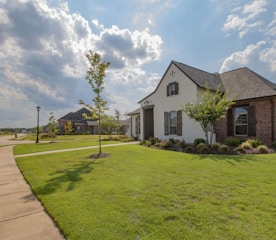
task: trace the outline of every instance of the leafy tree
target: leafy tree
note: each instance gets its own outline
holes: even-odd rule
[[[120,112],[117,110],[115,110],[115,116],[110,116],[106,115],[102,118],[102,122],[101,127],[103,133],[106,134],[118,133],[117,134],[120,132],[121,123],[120,120]]]
[[[56,135],[58,131],[58,127],[57,120],[56,120],[54,115],[52,111],[50,114],[49,121],[49,123],[47,125],[48,131],[48,135],[53,138],[57,136]]]
[[[220,91],[220,86],[218,86],[216,93],[212,93],[206,84],[206,90],[202,96],[200,100],[199,99],[194,103],[188,103],[182,106],[181,107],[184,112],[192,119],[199,122],[205,134],[207,144],[211,144],[213,137],[215,124],[222,118],[225,117],[227,110],[235,103],[231,99],[229,90],[226,90],[224,93]],[[209,143],[208,132],[210,132],[210,141]]]
[[[64,127],[65,135],[72,134],[74,130],[73,124],[72,121],[67,121],[66,125],[64,125]]]
[[[110,63],[108,62],[102,61],[101,58],[100,54],[94,52],[90,50],[86,55],[86,57],[90,65],[90,66],[86,74],[86,79],[89,83],[92,89],[96,96],[92,99],[94,106],[91,105],[84,102],[85,101],[79,100],[80,104],[84,104],[91,112],[91,116],[88,116],[88,115],[84,113],[83,115],[85,119],[93,120],[97,119],[99,124],[99,151],[98,156],[100,156],[102,152],[101,149],[101,123],[102,125],[101,119],[104,114],[104,112],[109,109],[106,106],[107,102],[103,99],[102,94],[102,93],[104,89],[104,78],[106,75],[106,69],[109,67]]]

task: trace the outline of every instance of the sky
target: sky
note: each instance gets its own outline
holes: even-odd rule
[[[41,107],[39,114],[41,126],[48,123],[51,111],[57,119],[70,112],[76,111],[83,106],[78,104],[80,99],[89,104],[93,104],[92,100],[95,96],[85,77],[89,66],[85,54],[90,50],[101,54],[102,60],[110,62],[104,81],[103,97],[108,103],[109,110],[107,114],[114,115],[115,109],[119,111],[123,117],[125,113],[133,111],[139,107],[137,102],[155,90],[172,59],[208,72],[223,72],[246,66],[276,84],[276,0],[104,0],[0,0],[0,128],[36,127],[37,117],[37,105]]]

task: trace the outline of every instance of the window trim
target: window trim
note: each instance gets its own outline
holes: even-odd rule
[[[233,122],[234,120],[233,128],[234,126],[234,135],[237,136],[248,136],[249,134],[249,106],[245,105],[247,106],[238,106],[233,108],[233,113],[234,117]],[[246,109],[246,123],[236,123],[236,117],[237,115],[236,110],[239,109]],[[237,133],[237,126],[246,126],[246,133],[240,133],[242,134]]]
[[[175,110],[171,111],[170,111],[168,115],[168,119],[169,131],[169,135],[177,135],[177,111],[173,111]],[[172,114],[175,114],[173,121],[174,119],[175,123],[173,126],[171,122],[172,122]],[[175,130],[173,131],[172,132],[172,127]]]
[[[168,84],[167,87],[167,96],[171,96],[178,95],[179,93],[179,89],[178,84],[179,86],[178,82],[172,82]],[[172,91],[173,86],[174,88]]]

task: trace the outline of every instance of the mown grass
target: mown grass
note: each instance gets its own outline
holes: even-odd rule
[[[14,154],[16,155],[29,153],[46,151],[64,149],[75,148],[92,146],[96,146],[99,144],[97,135],[70,135],[65,137],[68,137],[66,141],[65,141],[61,139],[65,136],[59,136],[58,138],[53,141],[49,140],[45,141],[40,141],[39,144],[35,143],[21,144],[14,147]],[[109,144],[118,143],[118,141],[102,141],[101,144],[104,145]],[[107,136],[103,136],[102,138],[103,140],[107,138]],[[30,140],[28,137],[26,138]]]
[[[248,155],[240,156],[194,155],[176,152],[156,150],[136,145],[104,148],[104,152],[112,154],[107,158],[93,160],[86,157],[97,150],[88,150],[75,152],[44,155],[38,157],[18,158],[16,160],[32,188],[68,239],[207,239],[275,239],[276,233],[276,173],[276,160],[275,155]]]

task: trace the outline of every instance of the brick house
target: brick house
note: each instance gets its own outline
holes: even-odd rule
[[[220,73],[210,73],[184,64],[176,61],[172,61],[154,91],[143,99],[139,101],[140,108],[132,113],[131,127],[133,136],[137,136],[142,140],[154,137],[165,140],[172,138],[181,140],[183,139],[188,143],[192,143],[195,138],[205,138],[204,133],[199,124],[195,121],[191,119],[181,110],[180,106],[186,103],[196,101],[206,91],[206,82],[210,90],[215,92],[220,84],[222,92],[229,88],[235,104],[232,108],[228,110],[227,116],[219,121],[215,129],[216,142],[223,142],[227,137],[244,138],[257,138],[261,139],[269,146],[276,138],[276,109],[275,105],[276,95],[276,85],[246,67],[219,74]],[[139,126],[134,125],[139,123]]]
[[[67,125],[68,121],[71,121],[73,125],[74,130],[74,134],[81,134],[85,133],[94,134],[98,134],[99,132],[99,125],[98,120],[88,120],[84,119],[83,114],[84,113],[85,113],[89,116],[91,114],[89,110],[84,107],[75,112],[71,112],[65,115],[59,119],[58,120],[60,134],[64,134],[65,132],[63,127]],[[129,132],[129,127],[130,119],[125,119],[127,120],[121,120],[121,124],[120,131],[122,133],[127,133],[128,130]]]
[[[97,134],[98,132],[98,125],[97,121],[88,121],[84,119],[82,114],[85,113],[89,116],[90,112],[89,110],[85,108],[82,108],[75,112],[71,112],[58,119],[59,129],[60,133],[63,134],[65,133],[64,128],[64,126],[66,126],[69,120],[70,121],[71,121],[73,125],[74,130],[74,134],[89,133],[93,134]]]

